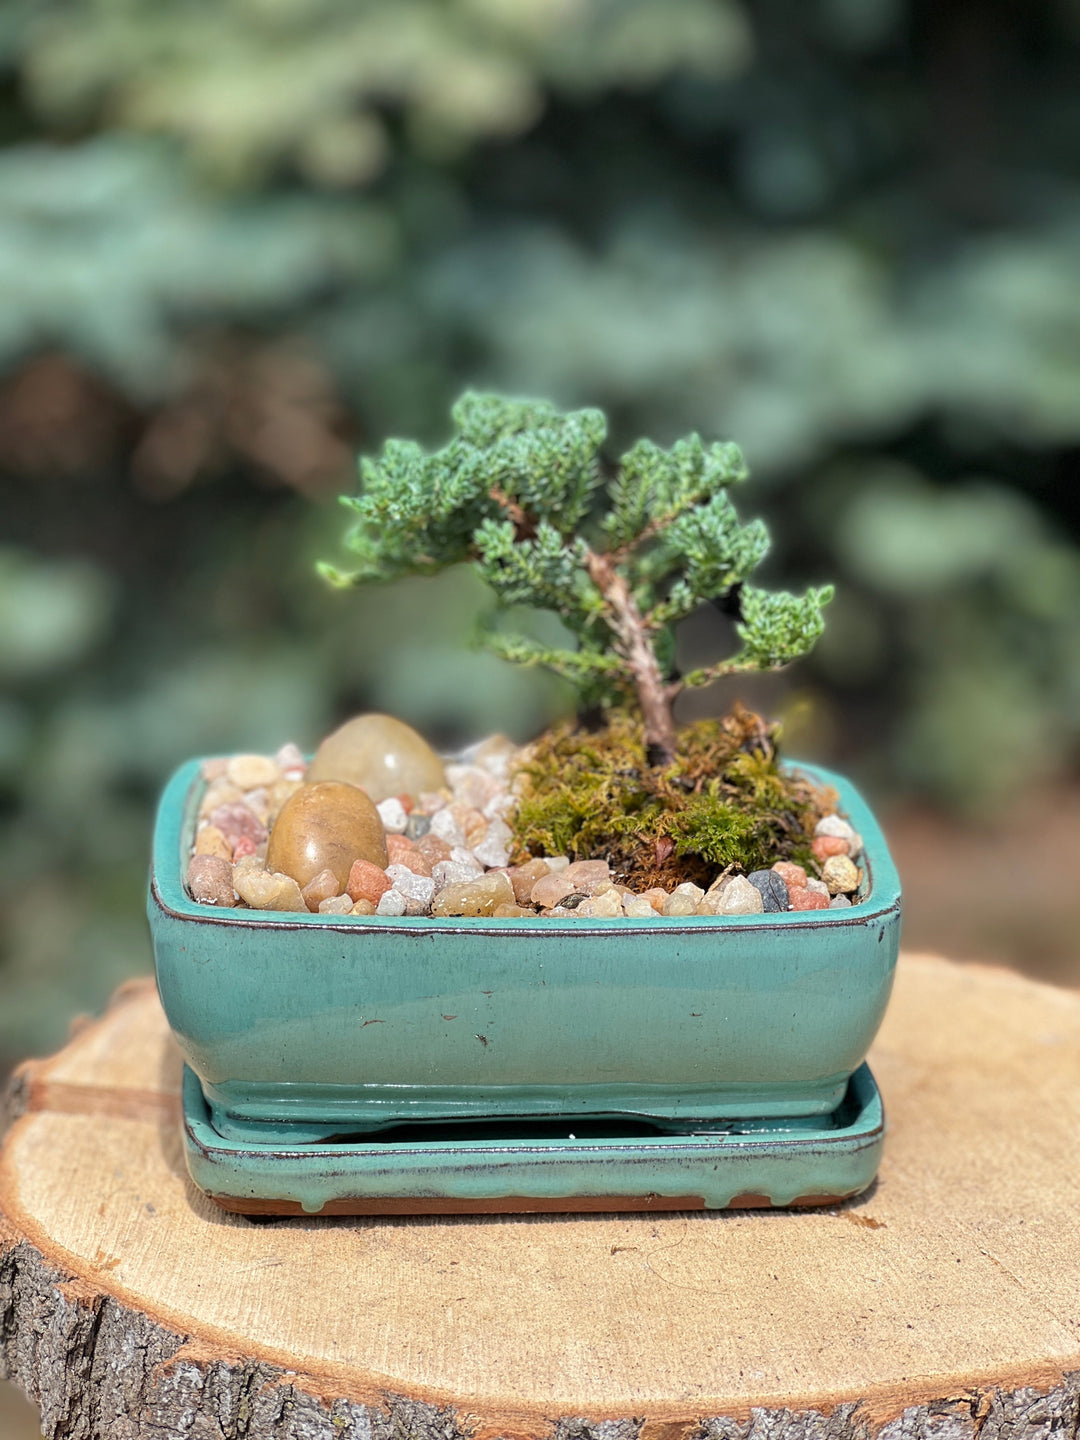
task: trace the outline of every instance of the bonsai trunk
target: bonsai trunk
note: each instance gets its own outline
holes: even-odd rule
[[[637,606],[625,577],[618,572],[607,556],[589,552],[587,563],[590,576],[608,604],[609,619],[617,637],[618,649],[628,668],[643,715],[646,747],[650,765],[661,767],[671,764],[676,756],[676,734],[673,713],[673,702],[681,687],[678,683],[665,681],[652,644],[649,629]]]

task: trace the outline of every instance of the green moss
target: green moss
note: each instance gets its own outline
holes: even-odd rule
[[[514,823],[519,860],[528,855],[565,854],[574,859],[608,858],[617,876],[638,886],[692,880],[707,884],[724,868],[749,873],[783,858],[809,864],[814,823],[836,800],[804,777],[782,769],[777,752],[778,730],[740,707],[722,720],[697,722],[680,732],[679,756],[674,765],[658,771],[647,764],[639,718],[616,710],[603,730],[592,732],[569,726],[550,731],[531,746],[523,761],[517,787],[521,798]]]

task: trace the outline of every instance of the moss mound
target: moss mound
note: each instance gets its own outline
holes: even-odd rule
[[[515,785],[521,798],[514,822],[518,862],[530,856],[565,853],[573,859],[608,858],[618,879],[639,889],[690,880],[707,886],[720,871],[752,872],[782,859],[813,866],[811,843],[815,821],[835,807],[836,796],[800,775],[782,770],[777,753],[778,729],[740,706],[723,719],[699,721],[680,730],[678,760],[666,769],[653,769],[647,763],[640,718],[625,712],[613,712],[604,728],[594,733],[568,724],[545,733],[525,752]]]

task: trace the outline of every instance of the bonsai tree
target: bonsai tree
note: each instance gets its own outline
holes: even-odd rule
[[[466,393],[452,410],[456,436],[433,454],[412,441],[388,440],[380,458],[361,460],[361,493],[341,498],[356,516],[346,540],[358,563],[349,574],[323,564],[320,571],[338,586],[383,581],[470,561],[495,594],[496,610],[481,623],[483,643],[509,661],[548,667],[573,682],[586,704],[637,700],[650,764],[661,768],[675,761],[678,744],[672,708],[680,693],[738,673],[778,669],[808,653],[823,630],[822,606],[832,597],[832,587],[812,588],[802,597],[755,587],[749,580],[770,546],[763,522],[740,523],[729,493],[749,475],[742,454],[732,442],[707,445],[694,433],[666,450],[648,440],[637,441],[609,474],[600,460],[607,428],[603,413],[590,408],[561,415],[551,404]],[[735,653],[682,676],[675,669],[674,629],[705,601],[733,616],[740,644]],[[575,640],[575,648],[553,648],[499,629],[498,612],[519,604],[554,611]]]

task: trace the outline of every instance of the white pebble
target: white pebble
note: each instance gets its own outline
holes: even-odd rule
[[[351,914],[354,903],[348,895],[343,895],[329,898],[319,902],[318,913],[323,914]]]
[[[487,804],[482,807],[482,812],[487,819],[503,819],[512,813],[517,807],[517,799],[507,791],[499,791]]]
[[[408,815],[400,800],[395,797],[390,797],[378,803],[376,807],[385,831],[389,834],[404,834],[407,825]]]
[[[437,862],[432,868],[432,878],[436,894],[448,885],[466,883],[476,879],[483,873],[481,869],[474,865],[464,865],[451,860]]]
[[[567,869],[570,863],[569,858],[564,856],[543,857],[549,868],[549,873],[555,874]]]
[[[431,818],[431,833],[452,847],[464,847],[466,838],[462,827],[448,808],[444,808],[435,812]]]
[[[623,911],[626,916],[632,918],[653,918],[657,913],[649,901],[640,895],[624,895],[623,900]]]
[[[676,887],[672,894],[677,895],[684,895],[693,900],[696,906],[702,899],[706,893],[703,888],[691,882],[683,882]]]
[[[735,876],[723,891],[718,908],[717,913],[723,915],[732,915],[761,913],[764,909],[763,899],[760,891],[742,876]]]
[[[830,909],[850,908],[852,902],[845,895],[837,894],[831,898],[829,906]]]
[[[274,761],[282,772],[285,778],[292,779],[302,778],[307,769],[307,763],[301,749],[293,742],[288,742],[280,748],[274,757]]]
[[[403,896],[406,902],[406,913],[412,915],[427,913],[435,894],[436,885],[433,878],[417,875],[402,865],[390,865],[386,872],[394,890]]]
[[[376,915],[397,917],[406,914],[407,903],[405,897],[397,890],[392,888],[384,893],[380,898],[376,911]]]
[[[244,754],[231,757],[226,764],[226,775],[229,781],[242,791],[249,791],[261,787],[268,787],[281,778],[281,772],[275,760],[258,754]]]
[[[472,851],[462,846],[454,846],[451,851],[449,859],[452,863],[470,868],[476,876],[482,873],[484,867],[476,858]]]
[[[489,826],[482,842],[472,848],[476,859],[488,867],[503,867],[509,863],[509,851],[513,838],[513,832],[502,820],[494,820]]]
[[[815,830],[815,836],[830,836],[850,841],[855,838],[856,833],[850,823],[843,819],[839,815],[833,814],[824,817],[818,821]]]
[[[807,889],[811,891],[826,895],[831,895],[828,886],[821,880],[813,876],[807,878]]]

